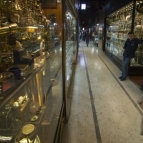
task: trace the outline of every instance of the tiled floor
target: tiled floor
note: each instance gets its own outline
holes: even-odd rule
[[[91,42],[88,48],[83,41],[82,43],[81,41],[79,51],[79,60],[76,69],[74,84],[74,88],[72,97],[70,115],[68,123],[64,125],[62,143],[143,143],[143,136],[140,135],[140,128],[141,116],[142,112],[136,102],[139,98],[143,97],[143,92],[132,82],[128,79],[124,81],[120,81],[118,78],[121,72],[115,64],[106,56],[104,52],[96,47],[95,48]]]

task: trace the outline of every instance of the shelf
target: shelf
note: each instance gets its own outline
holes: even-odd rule
[[[143,67],[143,65],[142,65],[138,63],[133,63],[129,66],[134,67]]]
[[[106,37],[111,38],[118,40],[126,41],[126,39],[118,38],[113,37],[109,36]]]

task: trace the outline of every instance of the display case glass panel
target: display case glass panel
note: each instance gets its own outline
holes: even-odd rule
[[[137,38],[142,39],[143,37],[143,15],[141,7],[142,7],[143,3],[143,1],[136,1],[135,15],[134,22],[134,33]],[[143,66],[143,45],[141,44],[139,44],[137,50],[135,54],[135,59],[134,57],[131,61],[131,66]]]
[[[132,21],[132,15],[133,7],[133,3],[129,3],[129,4],[125,6],[117,11],[116,11],[107,17],[106,22],[106,40],[105,47],[106,51],[110,53],[112,55],[116,57],[120,60],[122,60],[123,51],[123,47],[125,42],[128,37],[127,36],[128,32],[131,31]]]
[[[4,8],[0,10],[0,25],[4,27],[0,27],[0,122],[3,124],[0,124],[0,142],[8,142],[19,143],[28,142],[45,143],[43,142],[53,143],[59,120],[63,103],[63,79],[62,74],[62,36],[62,3],[58,1],[56,9],[50,9],[43,11],[40,6],[41,6],[40,1],[34,0],[30,0],[26,2],[21,0],[17,1],[4,1],[0,0],[0,5]],[[10,25],[10,20],[16,24]],[[7,19],[8,16],[11,20]]]
[[[61,56],[61,52],[59,47],[59,50],[56,46],[57,51],[55,54],[54,50],[52,56],[49,59],[45,61],[45,64],[41,67],[27,79],[22,83],[22,87],[17,87],[17,90],[11,93],[11,95],[7,95],[10,97],[1,102],[0,111],[0,121],[4,124],[0,124],[0,133],[1,137],[0,140],[2,140],[2,137],[6,137],[8,142],[11,138],[11,141],[15,139],[15,142],[19,142],[25,139],[25,137],[22,133],[21,127],[22,128],[28,124],[33,124],[36,129],[36,130],[34,134],[35,139],[38,136],[42,143],[48,140],[52,143],[54,138],[60,114],[63,101],[62,90],[62,72],[61,63],[62,65]],[[33,139],[29,136],[28,135],[28,139],[32,140]],[[20,134],[18,133],[21,132]]]
[[[73,69],[73,63],[75,62],[76,58],[76,19],[70,11],[68,7],[67,10],[65,14],[66,24],[66,78],[67,84],[66,82],[67,88],[68,89],[70,82],[71,77]]]

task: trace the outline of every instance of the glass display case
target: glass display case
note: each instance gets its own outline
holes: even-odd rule
[[[55,133],[58,122],[58,118],[60,114],[60,109],[62,105],[62,79],[61,60],[56,60],[56,58],[61,59],[61,53],[59,48],[56,53],[54,51],[52,57],[49,58],[44,64],[31,74],[31,76],[24,81],[18,86],[16,90],[15,90],[10,94],[6,96],[8,96],[5,100],[1,101],[0,110],[0,122],[4,124],[0,124],[0,141],[11,142],[22,142],[25,140],[34,141],[32,140],[41,140],[41,142],[45,142],[45,140],[49,140],[54,138]],[[29,129],[34,128],[29,134],[23,133],[24,127],[30,125]],[[39,142],[35,141],[35,143]],[[46,132],[46,134],[43,133]]]
[[[75,60],[76,54],[76,41],[77,43],[76,35],[77,37],[76,32],[76,20],[75,18],[69,10],[67,10],[65,15],[66,19],[66,28],[67,26],[66,31],[66,73],[67,89],[68,89],[70,82],[71,77],[72,75],[73,67],[73,63],[74,63],[76,59]]]
[[[143,14],[141,8],[143,4],[143,1],[136,1],[135,15],[134,22],[134,32],[136,36],[136,37],[140,39],[140,38],[143,39],[143,19],[142,21],[143,17]],[[133,58],[131,62],[131,66],[143,66],[143,45],[138,45],[138,48],[137,49],[135,58]]]
[[[98,29],[99,40],[103,40],[103,29],[104,28],[100,27]]]
[[[26,3],[21,0],[19,1],[6,1],[0,0],[0,4],[2,8],[3,7],[0,11],[0,84],[1,82],[0,89],[0,101],[5,99],[10,92],[14,89],[22,82],[38,67],[39,67],[44,64],[45,60],[49,57],[50,47],[50,43],[51,39],[50,38],[49,21],[44,14],[39,2],[35,0],[35,1],[31,0],[27,2]],[[6,8],[9,7],[8,9]]]
[[[128,37],[128,35],[127,35],[129,31],[134,31],[135,37],[140,39],[141,38],[143,37],[143,31],[142,27],[143,21],[142,22],[143,15],[141,9],[142,4],[143,6],[143,2],[141,1],[134,1],[136,2],[132,2],[120,9],[114,12],[107,17],[106,22],[106,37],[105,48],[108,54],[121,64],[123,52],[123,47],[125,42]],[[132,58],[130,64],[130,69],[135,68],[133,67],[142,68],[143,66],[143,45],[138,45],[138,47],[135,54],[135,58]]]
[[[94,45],[98,47],[99,38],[101,35],[99,37],[100,32],[99,34],[99,24],[96,24],[94,27],[92,34],[93,38],[93,43],[96,44]]]
[[[128,32],[131,31],[132,19],[133,3],[131,3],[129,4],[115,12],[108,16],[108,18],[106,20],[106,40],[105,47],[106,51],[107,51],[112,55],[116,57],[120,60],[122,60],[123,48],[125,41],[126,41]]]
[[[63,95],[62,52],[62,11],[61,9],[62,5],[61,1],[57,3],[57,8],[53,10],[46,11],[42,10],[40,0],[33,0],[25,1],[21,0],[15,1],[8,0],[6,1],[0,0],[0,70],[0,142],[21,143],[42,143],[47,142],[52,143],[54,139],[58,124],[59,124],[59,119],[63,102]]]

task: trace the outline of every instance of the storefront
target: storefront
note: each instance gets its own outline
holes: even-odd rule
[[[97,30],[98,36],[98,47],[103,50],[103,45],[104,47],[103,43],[104,39],[104,10],[102,9],[100,10],[99,11],[99,15],[97,16],[99,16],[98,20],[99,18],[98,25],[98,32]]]
[[[66,64],[66,74],[65,79],[66,77],[65,83],[66,81],[66,87],[65,91],[67,96],[67,108],[66,113],[67,117],[66,117],[68,120],[69,112],[70,112],[71,94],[70,96],[73,87],[71,87],[73,83],[72,80],[74,77],[74,73],[76,61],[77,52],[78,40],[78,28],[76,15],[72,10],[69,3],[67,2],[65,6],[65,24],[66,28],[64,32],[65,32],[65,46],[66,50],[65,54]]]
[[[104,47],[106,52],[111,59],[114,60],[117,65],[121,68],[123,51],[123,46],[125,42],[128,37],[128,35],[127,35],[129,31],[133,31],[134,32],[136,37],[138,38],[142,38],[143,36],[143,22],[142,20],[143,16],[142,9],[143,1],[126,1],[128,0],[124,1],[124,5],[118,4],[118,3],[113,6],[115,7],[111,7],[114,5],[111,3],[109,3],[105,8],[105,13],[107,14],[105,20],[105,43]],[[130,63],[128,76],[129,75],[143,75],[143,45],[138,45],[135,58],[132,59]],[[110,10],[109,8],[110,6]]]
[[[36,143],[55,143],[59,142],[63,124],[64,124],[65,120],[68,120],[68,116],[70,105],[69,95],[71,90],[70,88],[74,75],[74,63],[76,63],[77,47],[77,37],[76,33],[77,27],[77,10],[71,5],[75,5],[74,1],[70,2],[57,0],[49,1],[41,0],[33,0],[25,1],[21,0],[15,1],[8,0],[6,1],[0,0],[1,9],[0,18],[0,92],[0,142],[27,143],[31,142]]]

